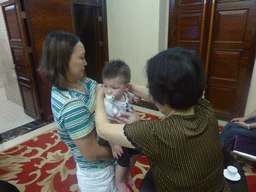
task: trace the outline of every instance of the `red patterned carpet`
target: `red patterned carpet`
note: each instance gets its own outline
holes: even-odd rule
[[[38,192],[77,192],[79,191],[75,174],[76,174],[76,169],[74,160],[69,149],[61,140],[55,129],[51,131],[40,135],[14,147],[4,151],[0,152],[0,180],[4,180],[13,184],[22,192],[29,192],[33,191]],[[148,162],[146,157],[140,157],[131,172],[132,177],[135,183],[131,191],[138,192],[143,179],[149,167]],[[247,178],[249,192],[256,191],[255,184],[256,186],[256,167],[250,162],[239,158],[239,161],[243,167]],[[158,117],[140,112],[139,113],[142,119],[158,119]]]

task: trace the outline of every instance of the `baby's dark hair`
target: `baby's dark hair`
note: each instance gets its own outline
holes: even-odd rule
[[[124,84],[126,84],[130,83],[131,75],[130,69],[129,67],[124,61],[120,60],[111,60],[111,61],[105,64],[103,70],[102,79],[110,79],[118,77],[122,77],[124,82]]]

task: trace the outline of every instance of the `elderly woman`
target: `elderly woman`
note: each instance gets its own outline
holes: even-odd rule
[[[159,53],[147,62],[147,68],[148,88],[132,84],[129,90],[136,95],[153,102],[166,117],[164,120],[146,121],[139,121],[138,117],[132,113],[123,113],[124,118],[120,118],[116,120],[131,124],[110,124],[104,110],[104,94],[101,86],[97,86],[97,98],[95,119],[98,135],[106,140],[111,141],[126,147],[140,149],[148,158],[158,192],[160,191],[230,191],[223,175],[224,164],[224,158],[219,136],[218,127],[218,122],[214,110],[209,102],[201,97],[205,88],[206,82],[206,76],[202,62],[196,54],[188,50],[181,48],[172,48]]]

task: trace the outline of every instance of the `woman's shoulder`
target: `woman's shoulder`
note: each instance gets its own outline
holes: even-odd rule
[[[79,96],[76,94],[74,94],[74,91],[68,90],[60,90],[56,88],[52,88],[51,99],[51,101],[53,105],[59,105],[57,106],[62,107],[67,106],[71,104],[73,105],[75,104],[79,104],[83,103],[83,99]]]
[[[210,103],[207,99],[203,98],[199,98],[197,103],[203,105],[209,105]]]
[[[87,93],[89,93],[93,92],[98,85],[98,83],[94,80],[88,77],[87,76],[84,80],[80,81],[84,87]]]
[[[84,83],[89,86],[97,86],[98,84],[96,81],[88,77],[87,77],[83,80],[83,84]]]
[[[63,101],[68,99],[69,97],[68,98],[69,92],[69,90],[61,90],[56,87],[52,87],[51,96],[53,98],[55,98]]]
[[[201,110],[199,111],[205,110],[210,111],[214,111],[214,110],[211,104],[208,100],[204,98],[200,98],[197,102],[197,104],[193,107],[197,110]]]

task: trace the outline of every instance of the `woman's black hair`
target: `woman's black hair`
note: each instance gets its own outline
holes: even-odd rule
[[[178,110],[184,110],[189,108],[196,104],[197,100],[202,96],[206,86],[206,75],[203,62],[201,60],[197,55],[197,54],[189,50],[179,47],[168,49],[159,53],[150,59],[147,63],[147,71],[148,83],[149,91],[154,100],[162,105],[167,104],[172,108]]]
[[[38,71],[42,78],[47,82],[52,85],[54,85],[58,88],[62,90],[66,90],[68,85],[68,67],[70,59],[76,45],[80,40],[80,39],[71,33],[62,31],[57,31],[50,33],[46,38],[44,42],[42,55],[41,59],[41,63],[38,69]]]

